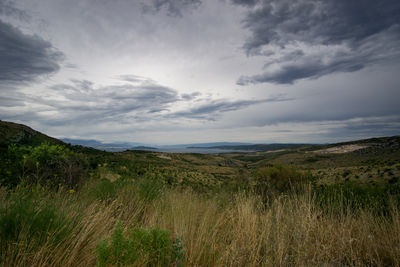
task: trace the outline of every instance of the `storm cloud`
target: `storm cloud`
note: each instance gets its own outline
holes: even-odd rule
[[[192,107],[187,110],[177,112],[169,115],[169,117],[181,117],[199,119],[214,120],[219,114],[232,111],[236,111],[247,107],[259,104],[271,102],[278,102],[294,100],[281,95],[279,96],[271,97],[266,99],[254,100],[237,100],[235,101],[224,99],[215,100],[207,99],[202,103],[196,105]]]
[[[400,44],[400,2],[393,0],[374,1],[366,0],[351,1],[339,0],[297,0],[293,1],[278,0],[240,1],[236,0],[232,3],[248,6],[249,10],[243,22],[244,27],[251,33],[243,47],[249,56],[259,56],[265,58],[264,71],[260,74],[240,77],[237,84],[242,85],[267,82],[289,84],[297,80],[305,78],[317,78],[331,73],[342,72],[353,72],[374,64],[400,57],[400,52],[398,48]]]
[[[161,85],[149,78],[133,75],[123,75],[118,77],[119,83],[112,85],[97,85],[91,81],[71,79],[69,83],[51,85],[43,96],[24,95],[18,94],[19,99],[23,98],[28,105],[41,106],[37,111],[18,115],[24,118],[28,117],[35,120],[42,121],[43,124],[55,126],[67,125],[71,123],[87,125],[110,121],[117,121],[121,123],[139,123],[172,119],[178,119],[213,120],[220,114],[232,111],[236,111],[250,106],[262,103],[289,100],[283,96],[279,96],[261,100],[243,100],[213,99],[209,97],[205,97],[199,92],[188,94],[180,94],[174,89]],[[5,101],[11,101],[8,106],[15,107],[25,104],[17,101],[17,97],[1,98]],[[12,114],[6,112],[3,116],[7,117]],[[12,116],[14,120],[19,116]]]
[[[182,12],[189,9],[193,9],[198,7],[201,3],[201,0],[151,0],[150,3],[142,4],[143,11],[146,12],[157,12],[162,10],[166,10],[167,14],[171,16],[182,16]]]
[[[150,80],[143,80],[138,84],[126,83],[106,86],[96,85],[92,82],[85,80],[71,80],[70,84],[58,84],[50,87],[51,92],[44,97],[33,99],[34,102],[47,106],[48,110],[55,114],[49,118],[49,122],[56,123],[66,123],[70,120],[83,123],[98,121],[117,120],[115,119],[124,120],[130,118],[136,118],[140,115],[144,119],[148,119],[147,113],[153,113],[155,109],[161,111],[169,108],[170,104],[175,102],[180,99],[176,91],[167,87],[159,85]]]
[[[53,73],[59,70],[59,62],[63,59],[63,54],[55,49],[50,42],[46,41],[37,35],[31,35],[25,34],[19,29],[1,20],[0,21],[0,83],[17,82],[31,82],[40,76]]]
[[[0,3],[0,15],[2,16],[11,17],[15,17],[18,19],[23,20],[27,20],[29,17],[29,15],[25,12],[15,7],[15,3],[9,0],[2,0]]]

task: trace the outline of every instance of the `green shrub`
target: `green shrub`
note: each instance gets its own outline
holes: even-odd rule
[[[347,183],[328,185],[314,185],[313,190],[316,202],[324,211],[336,213],[345,213],[348,211],[356,211],[360,209],[366,209],[374,213],[386,215],[390,213],[390,199],[395,199],[400,197],[400,191],[396,185],[378,186],[374,184],[362,184],[355,182],[345,182]]]
[[[180,258],[184,254],[178,254],[184,250],[181,247],[177,246],[171,241],[169,232],[156,228],[148,228],[150,229],[138,228],[124,234],[123,228],[120,222],[117,222],[115,229],[110,239],[111,240],[102,240],[97,247],[97,252],[98,266],[106,266],[110,265],[115,266],[124,266],[133,264],[144,263],[148,266],[167,266],[173,263],[177,263]]]
[[[15,187],[19,183],[23,172],[23,154],[20,150],[16,145],[12,145],[8,146],[0,146],[0,186]]]
[[[85,157],[81,154],[72,151],[61,145],[53,145],[44,143],[36,147],[9,145],[6,152],[2,146],[0,169],[0,181],[2,186],[14,187],[22,181],[34,184],[39,183],[54,186],[61,184],[72,188],[81,182],[82,178],[87,177],[88,169],[88,163]]]
[[[62,184],[71,187],[79,183],[81,179],[87,175],[87,163],[81,154],[75,153],[63,146],[59,145],[52,145],[44,143],[39,146],[30,148],[28,153],[24,155],[25,162],[23,163],[26,170],[26,177],[34,183],[39,182],[54,185]]]
[[[257,194],[261,196],[264,202],[270,197],[278,193],[286,193],[290,191],[297,191],[302,188],[302,186],[305,182],[313,180],[310,174],[306,174],[295,169],[294,167],[290,166],[275,165],[275,166],[261,168],[256,172],[253,187],[253,191]]]

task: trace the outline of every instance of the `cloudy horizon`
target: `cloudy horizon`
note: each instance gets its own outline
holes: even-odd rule
[[[60,138],[94,139],[106,142],[136,142],[161,145],[166,144],[213,142],[289,143],[326,143],[400,134],[400,2],[392,0],[375,1],[369,0],[346,1],[342,0],[120,0],[113,1],[74,0],[0,0],[0,119],[25,124],[48,135]]]

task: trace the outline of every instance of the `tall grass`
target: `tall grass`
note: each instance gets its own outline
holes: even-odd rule
[[[291,192],[275,196],[266,206],[259,196],[244,192],[233,195],[204,196],[190,190],[162,189],[163,194],[154,195],[143,194],[143,190],[147,192],[152,192],[150,184],[141,182],[128,182],[104,186],[101,181],[92,181],[78,192],[62,191],[55,193],[41,189],[41,193],[27,193],[33,206],[26,204],[16,206],[16,196],[22,193],[18,187],[12,191],[1,190],[1,262],[1,266],[96,266],[99,262],[97,251],[103,240],[112,240],[117,221],[121,221],[120,228],[142,234],[144,229],[156,229],[172,242],[179,239],[180,253],[183,258],[179,265],[190,266],[270,266],[349,265],[400,266],[400,216],[397,205],[390,204],[390,216],[379,216],[374,212],[362,206],[356,206],[346,212],[334,210],[329,211],[329,206],[321,206],[311,188],[307,188],[300,193]],[[129,262],[134,266],[157,266],[152,257],[143,257]],[[19,230],[10,232],[4,219],[24,213],[28,208],[27,217],[19,217],[13,223]],[[30,218],[35,218],[41,222],[42,227],[32,228]],[[118,262],[108,261],[109,266],[117,266]],[[53,218],[54,223],[46,222],[47,218]],[[156,190],[161,190],[157,184]]]

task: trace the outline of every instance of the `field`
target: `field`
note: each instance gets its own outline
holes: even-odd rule
[[[0,227],[1,241],[0,260],[2,266],[313,266],[400,266],[400,147],[400,137],[379,138],[324,146],[303,145],[298,147],[264,152],[234,153],[215,155],[193,154],[173,154],[139,151],[113,153],[64,144],[21,125],[8,124],[0,130],[1,157],[0,172],[1,186]]]

